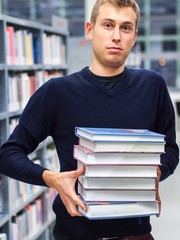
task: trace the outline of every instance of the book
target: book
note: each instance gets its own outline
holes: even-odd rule
[[[94,165],[90,164],[92,165],[85,165],[85,175],[88,177],[157,177],[157,167],[154,165],[111,165]],[[84,165],[83,162],[79,161],[77,161],[77,168],[83,167],[81,166]]]
[[[83,137],[92,141],[148,141],[159,142],[163,142],[164,140],[165,135],[144,129],[132,129],[112,128],[98,128],[80,127],[76,127],[75,130],[75,135],[79,137]]]
[[[22,35],[22,31],[20,28],[18,31],[17,29],[15,33],[17,41],[17,45],[16,49],[17,47],[17,51],[16,64],[19,65],[24,65],[23,49],[23,42]]]
[[[79,181],[78,184],[78,194],[80,194],[85,201],[126,201],[130,202],[139,201],[155,201],[156,199],[156,191],[154,190],[132,190],[112,189],[85,189]]]
[[[7,63],[12,65],[13,64],[15,63],[15,46],[14,37],[15,31],[13,26],[8,26],[6,27],[7,37],[7,48],[8,46],[7,53],[8,51],[7,59]]]
[[[138,141],[140,142],[126,141],[92,141],[83,137],[79,137],[79,145],[80,145],[91,150],[91,151],[98,152],[140,152],[144,153],[143,152],[163,153],[164,151],[164,147],[165,143],[164,141],[160,142],[147,142]]]
[[[11,111],[15,111],[19,110],[20,106],[18,96],[18,76],[13,75],[9,75],[8,78],[8,86],[9,90],[8,99],[8,109],[11,113]]]
[[[79,207],[78,206],[78,211],[84,215],[86,217],[91,220],[106,219],[122,218],[137,217],[141,217],[160,214],[159,213],[158,203],[156,201],[152,201],[144,202],[145,201],[139,202],[102,202],[88,201],[83,202],[86,204],[87,208],[87,212],[86,212]]]
[[[7,235],[4,233],[0,233],[0,240],[7,240]]]
[[[33,52],[33,36],[31,32],[27,32],[26,36],[25,36],[26,52],[27,61],[27,65],[31,65],[35,62],[32,61],[34,61]]]
[[[155,178],[139,177],[95,177],[88,177],[85,175],[83,175],[79,177],[78,180],[85,189],[128,189],[132,190],[130,189],[155,189]]]
[[[123,164],[150,165],[160,165],[160,154],[158,153],[146,153],[142,154],[137,152],[136,153],[132,153],[110,152],[94,152],[90,150],[79,145],[74,145],[74,152],[73,154],[75,159],[82,161],[85,164],[95,164],[99,165],[110,164],[108,165],[117,164]]]
[[[88,207],[88,213],[79,208],[79,211],[85,216],[90,219],[115,218],[136,217],[145,215],[158,214],[158,205],[156,201],[156,190],[155,185],[157,174],[157,165],[161,165],[161,153],[163,153],[165,149],[165,135],[157,133],[144,129],[126,129],[104,128],[91,128],[75,127],[75,133],[79,138],[79,145],[74,145],[74,150],[73,155],[77,162],[77,169],[85,165],[85,173],[77,179],[78,193]],[[152,209],[144,208],[142,205],[147,202],[151,205],[147,205]],[[134,211],[130,211],[132,207]]]

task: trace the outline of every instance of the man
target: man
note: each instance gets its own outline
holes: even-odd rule
[[[8,140],[2,147],[0,157],[0,172],[13,178],[33,184],[45,185],[56,189],[59,194],[54,201],[53,209],[56,214],[56,222],[54,232],[54,236],[56,240],[66,239],[77,240],[117,239],[132,240],[152,240],[149,217],[91,221],[83,217],[77,210],[78,205],[86,211],[86,207],[76,194],[75,185],[77,178],[85,172],[84,168],[76,169],[76,162],[73,158],[73,145],[78,143],[78,139],[74,133],[75,126],[149,129],[166,135],[166,152],[161,159],[162,165],[158,170],[158,176],[163,180],[173,173],[178,163],[178,149],[175,139],[175,119],[172,104],[165,83],[161,76],[153,71],[145,70],[129,69],[125,67],[125,62],[136,40],[138,31],[139,13],[139,8],[135,0],[97,0],[92,11],[91,21],[86,24],[87,35],[92,44],[92,61],[91,65],[74,74],[60,78],[55,78],[50,80],[37,90],[28,103],[21,117],[18,125]],[[49,135],[53,138],[60,161],[61,173],[56,173],[34,164],[26,156],[35,149],[41,141]],[[157,189],[157,199],[159,200]]]

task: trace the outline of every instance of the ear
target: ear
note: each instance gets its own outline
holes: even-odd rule
[[[91,41],[92,39],[92,33],[93,27],[91,23],[89,22],[87,22],[86,25],[86,34],[89,40]]]
[[[136,41],[138,33],[138,30],[136,30],[134,36],[132,43],[132,47],[133,47]]]

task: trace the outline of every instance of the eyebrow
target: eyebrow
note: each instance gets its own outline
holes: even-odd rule
[[[100,21],[102,22],[106,21],[115,22],[115,20],[110,18],[105,18]]]
[[[117,22],[113,19],[109,18],[105,18],[100,21],[102,22],[109,21],[110,22],[114,22],[112,23]],[[135,24],[134,24],[130,21],[125,21],[121,23],[124,24],[129,24],[133,26],[135,26]]]

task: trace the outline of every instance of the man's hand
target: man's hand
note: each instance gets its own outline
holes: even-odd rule
[[[159,217],[161,212],[161,199],[159,193],[159,183],[161,175],[161,171],[159,167],[157,167],[157,171],[156,186],[156,199],[158,202],[159,210],[159,214],[155,216]]]
[[[84,174],[85,170],[84,166],[74,171],[62,172],[59,173],[47,170],[46,169],[43,173],[43,178],[47,186],[55,188],[59,194],[68,212],[71,216],[83,216],[77,210],[77,206],[81,207],[84,211],[86,211],[86,207],[82,201],[80,199],[76,193],[75,188],[75,184],[78,177]]]

